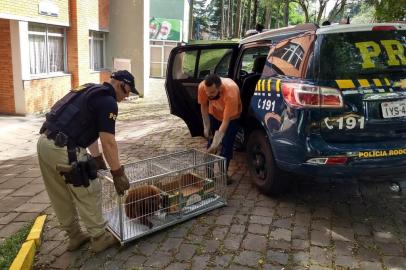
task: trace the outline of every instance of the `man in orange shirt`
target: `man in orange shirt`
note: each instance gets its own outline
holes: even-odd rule
[[[215,74],[210,74],[199,84],[198,91],[198,103],[200,104],[202,117],[204,126],[204,136],[209,139],[208,146],[208,152],[213,154],[217,153],[220,143],[222,143],[222,147],[220,155],[226,158],[226,170],[228,171],[229,164],[233,154],[233,145],[238,129],[238,120],[242,110],[242,106],[239,89],[236,83],[232,80],[228,78],[221,78]],[[215,132],[212,141],[211,138],[211,132]],[[227,184],[232,183],[228,179]]]

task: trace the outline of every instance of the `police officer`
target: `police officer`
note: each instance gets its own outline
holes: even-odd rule
[[[125,70],[112,73],[110,83],[96,84],[87,84],[71,91],[54,105],[48,114],[40,132],[41,134],[37,144],[38,159],[44,183],[52,205],[62,229],[66,231],[69,238],[67,249],[71,251],[76,250],[87,241],[91,240],[91,249],[95,252],[99,252],[117,243],[115,239],[106,229],[106,222],[102,215],[102,198],[100,181],[92,175],[92,164],[97,163],[97,169],[107,169],[103,156],[99,150],[98,139],[100,139],[105,159],[110,167],[116,191],[122,196],[129,187],[129,181],[120,162],[115,135],[115,123],[118,111],[117,103],[129,96],[130,92],[138,94],[135,88],[133,75]],[[79,225],[79,216],[86,227],[88,233],[84,232]],[[88,149],[93,159],[87,154],[86,147]],[[66,171],[60,168],[68,168]]]
[[[204,129],[204,136],[209,139],[208,144],[209,145],[208,152],[214,154],[216,153],[221,143],[222,145],[220,155],[226,158],[226,171],[228,171],[229,164],[233,155],[233,145],[239,127],[238,120],[242,111],[242,106],[239,89],[236,83],[232,80],[228,78],[221,78],[215,74],[210,74],[199,84],[198,91],[198,102],[200,105]],[[232,183],[231,178],[227,177],[227,184]],[[213,138],[211,140],[211,133],[214,132]]]

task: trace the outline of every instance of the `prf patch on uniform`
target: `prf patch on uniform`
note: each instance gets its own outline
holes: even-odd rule
[[[109,119],[113,119],[113,121],[116,121],[117,115],[113,113],[109,113]]]
[[[406,148],[402,148],[402,149],[381,150],[359,152],[358,155],[359,158],[371,158],[386,157],[395,156],[406,155]]]

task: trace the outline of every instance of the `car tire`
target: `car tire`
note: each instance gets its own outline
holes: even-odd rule
[[[255,184],[260,190],[262,192],[269,195],[275,195],[283,193],[289,185],[289,181],[286,175],[286,173],[279,169],[276,164],[273,156],[271,147],[266,134],[261,130],[255,130],[250,134],[247,145],[247,160],[250,173]]]

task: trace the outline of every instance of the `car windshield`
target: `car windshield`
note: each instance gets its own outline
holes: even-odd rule
[[[324,80],[339,79],[344,79],[364,77],[369,75],[373,76],[405,72],[406,68],[406,31],[366,31],[364,32],[357,32],[330,34],[326,34],[322,36],[320,48],[320,61],[319,78]]]

